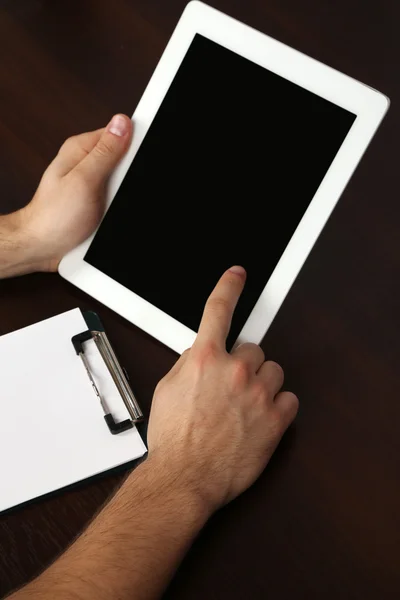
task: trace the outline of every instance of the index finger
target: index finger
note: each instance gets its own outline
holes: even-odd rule
[[[243,290],[246,279],[246,272],[244,268],[239,266],[233,266],[223,274],[207,301],[203,314],[196,342],[197,344],[209,341],[214,341],[224,349],[231,324],[233,314],[240,296]]]

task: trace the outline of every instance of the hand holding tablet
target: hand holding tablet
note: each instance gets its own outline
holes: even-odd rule
[[[247,284],[234,316],[229,343],[248,341],[260,343],[385,113],[389,104],[386,96],[198,2],[189,3],[133,116],[135,128],[132,146],[111,179],[107,199],[108,210],[97,232],[62,260],[59,272],[67,279],[180,353],[193,343],[206,299],[221,273],[232,264],[243,264],[248,274]]]

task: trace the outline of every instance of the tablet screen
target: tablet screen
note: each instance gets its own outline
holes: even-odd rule
[[[236,339],[352,125],[355,115],[277,75],[206,38],[197,33],[85,257],[86,261],[196,332],[205,302],[223,270],[234,264],[244,265],[248,273],[247,283],[233,320],[230,342]]]

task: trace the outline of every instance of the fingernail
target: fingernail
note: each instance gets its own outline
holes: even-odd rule
[[[247,273],[246,272],[244,268],[240,266],[233,266],[228,270],[231,272],[238,275],[243,276]]]
[[[121,115],[115,115],[110,122],[107,127],[107,131],[119,137],[123,137],[127,133],[129,129],[127,119]]]

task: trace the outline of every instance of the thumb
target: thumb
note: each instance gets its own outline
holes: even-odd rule
[[[101,185],[107,180],[113,170],[128,148],[131,139],[133,126],[131,119],[125,115],[117,114],[111,120],[101,135],[95,146],[79,164],[77,167],[82,174],[94,185]]]

